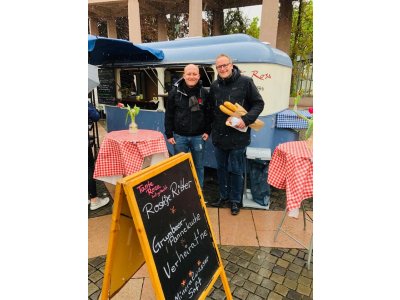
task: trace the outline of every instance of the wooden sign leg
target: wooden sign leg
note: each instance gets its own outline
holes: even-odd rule
[[[109,242],[104,274],[102,290],[100,299],[105,300],[109,299],[123,286],[127,283],[132,276],[144,263],[144,258],[135,228],[133,220],[128,206],[127,199],[121,184],[117,183],[114,202]]]
[[[225,293],[227,298],[227,300],[232,300],[232,297],[229,285],[226,274],[224,270],[222,270],[221,275],[220,273],[222,283],[224,288]],[[223,265],[221,265],[221,268],[223,268]]]

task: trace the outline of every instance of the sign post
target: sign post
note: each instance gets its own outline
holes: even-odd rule
[[[193,299],[205,299],[216,280],[220,277],[228,300],[232,299],[230,289],[216,242],[211,228],[207,211],[191,155],[187,153],[180,153],[162,162],[125,178],[117,183],[116,192],[108,250],[102,289],[102,300],[110,299],[132,276],[142,265],[146,262],[157,299],[170,299],[174,300]]]

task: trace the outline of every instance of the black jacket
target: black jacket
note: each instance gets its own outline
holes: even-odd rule
[[[241,75],[239,69],[233,65],[232,76],[224,80],[218,76],[217,80],[212,83],[210,89],[210,97],[214,118],[212,126],[212,140],[214,145],[222,149],[226,150],[243,148],[249,145],[251,141],[250,128],[245,132],[241,132],[225,124],[225,123],[229,116],[221,111],[218,106],[224,103],[222,102],[229,101],[233,103],[238,103],[247,110],[248,113],[241,118],[247,126],[255,121],[264,108],[264,102],[253,81],[250,77]]]
[[[176,83],[168,94],[164,126],[165,124],[165,133],[168,139],[173,137],[173,132],[183,136],[192,136],[201,135],[204,133],[210,134],[211,130],[211,113],[210,104],[208,98],[208,91],[200,85],[200,81],[195,87],[191,88],[188,87],[183,79]]]

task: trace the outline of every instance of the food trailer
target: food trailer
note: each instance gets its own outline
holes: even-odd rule
[[[137,44],[133,44],[128,41],[89,36],[89,63],[98,66],[100,83],[96,92],[96,106],[104,110],[106,117],[107,131],[127,129],[128,125],[125,121],[126,110],[118,108],[116,104],[120,102],[131,106],[138,105],[141,109],[140,113],[136,118],[136,122],[141,129],[149,129],[164,132],[164,117],[168,91],[172,88],[173,84],[182,77],[184,67],[191,62],[198,65],[203,86],[209,88],[212,81],[217,78],[217,72],[215,66],[215,58],[222,53],[229,55],[242,74],[252,78],[265,102],[264,109],[258,118],[266,124],[260,131],[251,130],[251,143],[249,147],[267,149],[271,154],[278,144],[289,141],[298,140],[298,132],[290,128],[277,128],[277,115],[288,109],[289,103],[292,62],[287,54],[245,34],[233,34],[220,36],[186,38],[169,41]],[[216,164],[211,138],[206,143],[205,167],[216,168]],[[169,153],[174,153],[172,145],[168,144]]]

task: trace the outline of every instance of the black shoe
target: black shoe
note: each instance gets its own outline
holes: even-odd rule
[[[231,205],[231,214],[233,215],[237,215],[240,211],[240,209],[237,203],[236,202],[232,202]]]
[[[217,207],[224,207],[225,205],[228,201],[228,199],[225,199],[219,198],[210,204],[212,205],[210,206]]]

